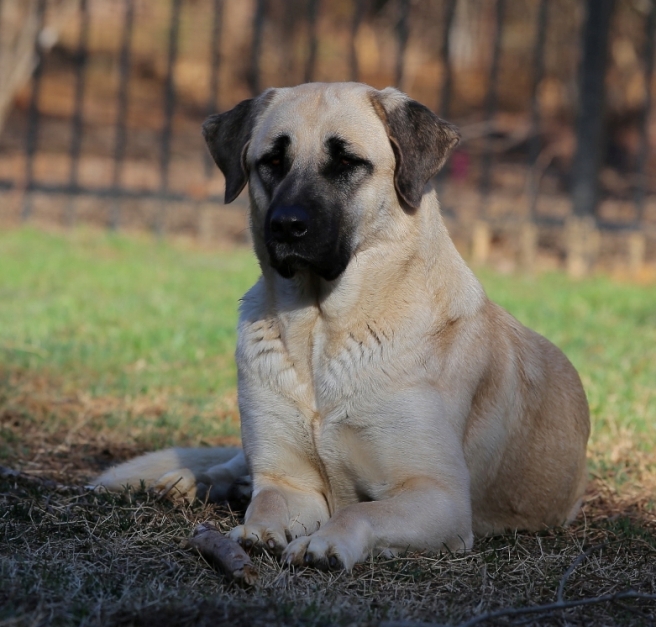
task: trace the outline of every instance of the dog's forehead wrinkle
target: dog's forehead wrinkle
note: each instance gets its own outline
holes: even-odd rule
[[[334,133],[336,134],[328,134],[324,141],[324,144],[330,155],[336,152],[338,153],[345,153],[359,155],[365,155],[368,151],[359,142],[350,140],[346,135]]]
[[[259,119],[253,134],[253,144],[258,153],[271,146],[277,137],[287,134],[290,138],[290,150],[294,152],[323,150],[326,140],[331,137],[342,139],[363,156],[373,157],[372,146],[381,148],[386,147],[387,134],[384,125],[370,104],[369,95],[371,88],[351,82],[334,85],[313,84],[278,90],[271,104]],[[399,91],[392,90],[396,95],[392,98],[406,98]],[[371,137],[377,138],[373,143]]]
[[[290,136],[286,133],[282,133],[274,138],[270,148],[273,150],[281,150],[287,148],[290,142]]]

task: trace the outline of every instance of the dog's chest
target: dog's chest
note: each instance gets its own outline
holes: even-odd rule
[[[268,404],[250,408],[250,415],[242,415],[242,419],[250,422],[248,431],[272,447],[279,439],[281,448],[295,448],[294,454],[319,462],[336,507],[359,500],[374,499],[385,491],[388,481],[378,460],[380,452],[394,449],[395,428],[385,429],[385,423],[395,423],[398,417],[390,413],[390,402],[401,371],[422,370],[416,363],[417,351],[413,356],[396,346],[392,329],[372,321],[332,334],[320,319],[299,318],[291,327],[283,327],[278,320],[263,320],[240,327],[238,358],[240,370],[240,392],[255,385]],[[281,449],[281,457],[289,453]]]
[[[328,329],[319,316],[305,315],[284,323],[279,319],[267,318],[240,325],[237,358],[239,370],[252,384],[267,387],[273,393],[300,405],[302,411],[313,418],[329,419],[343,408],[342,415],[350,408],[363,403],[368,406],[375,401],[377,388],[394,378],[394,372],[403,367],[403,355],[396,351],[390,329],[372,322],[334,332]]]

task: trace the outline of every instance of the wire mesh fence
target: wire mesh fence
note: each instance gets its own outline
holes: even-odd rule
[[[69,224],[81,219],[83,203],[93,198],[97,221],[115,229],[138,217],[161,233],[174,222],[180,206],[203,208],[221,203],[222,179],[208,157],[198,129],[206,114],[226,109],[269,86],[281,86],[316,80],[360,80],[379,88],[394,84],[461,127],[463,140],[437,181],[445,215],[472,236],[475,257],[485,260],[492,239],[510,234],[518,251],[529,259],[536,245],[556,247],[568,254],[578,247],[580,264],[597,254],[608,232],[626,235],[621,245],[640,261],[653,254],[656,231],[656,190],[651,183],[656,166],[650,138],[656,131],[652,110],[655,0],[337,0],[331,3],[319,0],[0,0],[0,189],[5,210],[30,220],[57,196],[63,201],[62,219]]]

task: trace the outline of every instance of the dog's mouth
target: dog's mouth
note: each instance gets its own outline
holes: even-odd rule
[[[308,271],[318,276],[327,281],[332,281],[339,277],[344,271],[348,263],[339,258],[339,255],[323,260],[313,259],[297,253],[291,252],[280,254],[282,251],[276,250],[276,245],[268,246],[269,251],[270,265],[275,270],[284,278],[288,279],[292,278],[300,271]]]
[[[269,208],[264,225],[264,237],[271,267],[285,278],[291,278],[301,271],[308,271],[327,281],[333,281],[343,273],[349,262],[351,254],[350,236],[341,219],[342,211],[322,209],[315,204],[310,206],[306,203],[276,204]]]
[[[294,277],[299,270],[311,269],[311,264],[308,260],[301,256],[294,254],[289,255],[279,258],[275,255],[271,255],[272,252],[270,248],[269,252],[271,261],[271,266],[284,278],[288,279]]]

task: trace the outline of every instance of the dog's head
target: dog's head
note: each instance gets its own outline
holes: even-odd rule
[[[413,213],[419,208],[426,184],[439,170],[459,138],[458,131],[422,105],[390,87],[380,92],[362,84],[348,83],[321,84],[314,83],[291,88],[271,89],[254,99],[244,101],[228,112],[210,117],[203,126],[203,133],[213,158],[226,178],[225,203],[234,201],[248,181],[251,198],[251,220],[256,250],[261,261],[269,264],[283,277],[290,278],[300,270],[308,270],[327,280],[333,280],[344,271],[353,255],[377,230],[384,229],[395,212]]]

